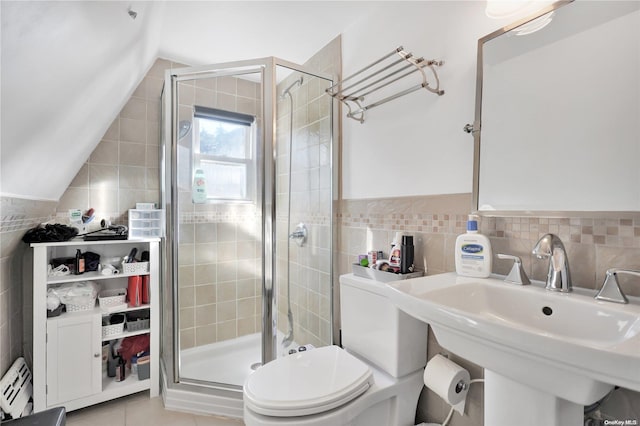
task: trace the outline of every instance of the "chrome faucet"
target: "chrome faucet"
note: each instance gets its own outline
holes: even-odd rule
[[[532,252],[538,259],[549,259],[549,268],[546,283],[546,289],[551,291],[568,292],[572,291],[572,284],[570,274],[568,258],[563,244],[559,237],[553,234],[545,234],[538,241]]]

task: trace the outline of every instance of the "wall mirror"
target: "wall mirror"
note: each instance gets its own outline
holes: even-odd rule
[[[474,129],[474,170],[473,207],[483,214],[598,212],[640,212],[640,1],[576,1],[555,3],[536,15],[488,35],[478,41],[478,56],[476,106]]]

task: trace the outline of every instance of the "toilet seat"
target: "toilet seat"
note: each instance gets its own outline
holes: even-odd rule
[[[345,404],[365,392],[374,383],[373,374],[369,366],[337,346],[328,346],[305,352],[289,355],[266,364],[249,376],[244,386],[244,401],[247,408],[262,415],[285,417],[310,415],[330,410]]]

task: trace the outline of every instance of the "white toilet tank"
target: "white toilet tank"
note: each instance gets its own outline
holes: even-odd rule
[[[342,343],[343,347],[378,366],[394,377],[401,377],[424,367],[427,360],[427,338],[428,328],[427,324],[417,320],[398,309],[385,295],[385,291],[389,291],[383,283],[349,274],[340,276],[340,296]]]

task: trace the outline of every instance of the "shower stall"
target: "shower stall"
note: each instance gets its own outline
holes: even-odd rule
[[[167,70],[163,98],[163,202],[167,215],[163,295],[162,344],[163,396],[167,407],[234,416],[242,416],[242,384],[255,368],[304,345],[324,346],[332,344],[333,257],[336,231],[334,221],[335,167],[333,99],[325,93],[333,78],[274,57],[248,61]]]

